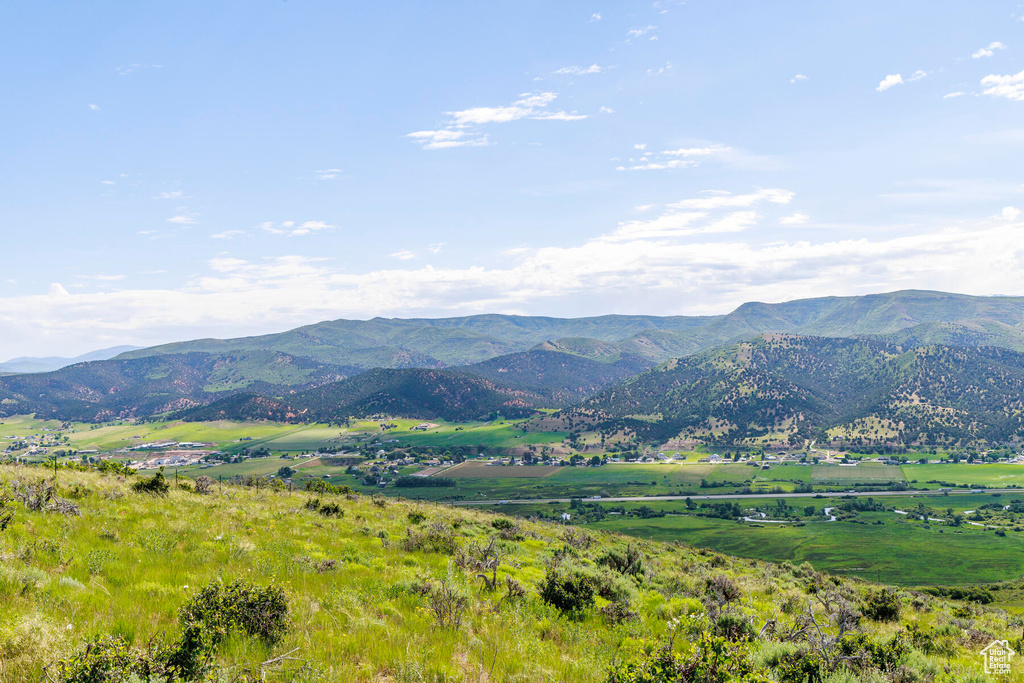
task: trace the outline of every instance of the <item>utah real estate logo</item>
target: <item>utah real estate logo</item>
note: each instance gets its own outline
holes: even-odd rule
[[[984,660],[984,670],[986,674],[993,675],[1006,675],[1010,674],[1010,665],[1012,657],[1016,654],[1010,647],[1007,640],[997,640],[992,642],[979,652]]]

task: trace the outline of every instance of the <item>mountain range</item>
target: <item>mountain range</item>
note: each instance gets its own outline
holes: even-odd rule
[[[519,418],[538,408],[559,408],[572,420],[587,413],[657,438],[677,435],[736,441],[835,436],[856,422],[857,439],[883,431],[885,438],[951,440],[1004,437],[1016,433],[1013,401],[1003,396],[991,411],[981,399],[965,406],[958,420],[948,419],[952,399],[904,398],[915,380],[922,391],[940,386],[926,372],[947,373],[951,387],[971,387],[987,398],[1015,388],[1018,352],[1024,351],[1024,297],[974,297],[919,290],[854,297],[828,297],[775,304],[749,303],[726,315],[701,317],[613,315],[578,319],[496,315],[440,319],[336,320],[269,335],[222,340],[206,339],[129,350],[111,359],[81,362],[51,372],[0,376],[0,416],[23,413],[88,421],[170,415],[201,419],[213,416],[246,419],[331,420],[357,414],[383,413],[426,418],[471,419],[496,413]],[[997,384],[977,387],[963,373],[970,369]],[[934,419],[913,416],[931,409]]]
[[[12,374],[46,372],[60,369],[74,364],[98,360],[104,360],[112,358],[120,354],[141,348],[136,346],[123,345],[94,351],[73,358],[55,357],[19,357],[0,363],[0,374]]]

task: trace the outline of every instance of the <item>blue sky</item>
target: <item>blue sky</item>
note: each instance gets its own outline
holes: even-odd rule
[[[1024,293],[1024,164],[1024,5],[1019,2],[673,2],[358,3],[247,2],[95,3],[6,2],[0,10],[0,59],[5,107],[0,108],[0,206],[4,256],[0,282],[0,356],[74,354],[105,346],[267,332],[338,317],[443,316],[490,312],[576,316],[610,313],[699,314],[726,312],[740,303],[921,288],[989,295]]]

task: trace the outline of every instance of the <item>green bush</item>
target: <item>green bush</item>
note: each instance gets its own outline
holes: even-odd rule
[[[609,669],[606,683],[769,683],[770,679],[760,670],[754,667],[746,655],[745,650],[719,637],[702,632],[694,648],[686,653],[675,651],[670,644],[659,648],[649,647],[634,657],[613,664]]]
[[[410,523],[416,525],[422,522],[426,519],[426,515],[418,511],[413,511],[408,513],[407,517]]]
[[[594,587],[592,577],[580,570],[567,570],[557,567],[550,567],[540,587],[540,597],[547,603],[555,607],[564,613],[580,614],[594,604]]]
[[[491,521],[491,526],[498,531],[514,529],[516,525],[511,519],[504,517],[499,517]]]
[[[274,644],[282,638],[288,627],[288,609],[287,600],[283,590],[272,586],[262,588],[239,580],[229,584],[210,584],[193,597],[179,612],[179,619],[183,625],[202,624],[209,629],[214,646],[220,642],[235,626],[251,636],[259,638],[268,644]]]
[[[890,588],[884,588],[873,593],[866,599],[861,611],[865,617],[874,621],[887,622],[895,621],[899,618],[901,607],[899,596],[897,592]]]
[[[166,480],[161,469],[151,477],[142,479],[132,484],[132,490],[138,493],[145,493],[162,496],[166,495],[170,489],[170,485]]]
[[[131,648],[125,640],[119,636],[102,636],[87,645],[83,651],[65,660],[59,661],[56,667],[57,680],[63,683],[117,683],[128,680],[133,675],[147,681],[155,673],[152,658],[146,653]]]
[[[644,557],[643,553],[630,544],[622,551],[615,549],[611,549],[597,560],[598,564],[606,566],[620,573],[640,578],[644,575]]]

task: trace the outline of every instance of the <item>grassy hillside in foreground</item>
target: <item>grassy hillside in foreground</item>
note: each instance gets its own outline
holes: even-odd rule
[[[40,681],[44,666],[74,653],[98,636],[111,633],[140,648],[161,634],[178,638],[178,610],[209,583],[239,580],[282,588],[288,604],[288,630],[274,646],[237,633],[220,643],[214,659],[223,680],[368,681],[678,681],[695,679],[629,677],[630,663],[674,660],[680,665],[704,662],[718,648],[754,674],[703,678],[707,681],[804,681],[796,673],[829,670],[815,680],[833,683],[912,681],[971,683],[983,680],[977,651],[994,638],[1009,638],[1019,648],[1020,621],[1001,612],[819,574],[809,567],[741,560],[675,543],[665,544],[419,503],[321,494],[321,503],[338,503],[338,514],[325,516],[305,506],[312,494],[216,486],[206,495],[176,488],[164,496],[135,493],[126,482],[94,473],[60,470],[58,495],[77,505],[80,515],[33,511],[16,502],[4,505],[14,516],[0,535],[0,681]],[[44,470],[0,465],[0,490],[6,500],[41,480]],[[477,574],[496,578],[498,587],[491,593]],[[549,576],[557,579],[544,600],[539,590]],[[579,610],[559,610],[574,595],[580,599]],[[597,593],[587,605],[585,585]],[[658,646],[671,643],[669,654],[659,654]],[[614,661],[621,675],[608,675]]]

